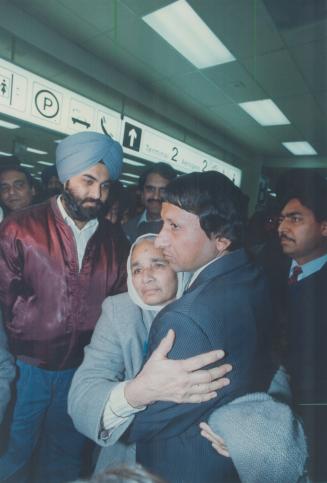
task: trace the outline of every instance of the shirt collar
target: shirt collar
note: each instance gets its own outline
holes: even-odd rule
[[[88,229],[92,228],[96,229],[99,223],[97,219],[93,219],[87,222],[83,228],[79,229],[73,219],[69,216],[64,207],[61,198],[61,196],[57,196],[57,204],[60,212],[66,224],[67,224],[72,228],[75,230],[79,230],[80,232]]]
[[[301,280],[307,277],[320,270],[327,261],[327,254],[326,254],[311,261],[299,266],[302,268],[302,273],[298,276],[298,280]],[[299,264],[294,260],[292,260],[292,263],[290,269],[290,275],[293,271],[293,268]]]
[[[219,255],[213,259],[206,264],[195,271],[187,284],[187,288],[189,288],[191,286],[202,271],[214,262],[220,258],[221,258],[221,255]]]
[[[147,215],[147,210],[144,210],[137,223],[137,227],[138,226],[142,223],[145,222],[149,222]],[[159,218],[155,220],[150,220],[154,222],[161,221],[161,220],[160,216]]]

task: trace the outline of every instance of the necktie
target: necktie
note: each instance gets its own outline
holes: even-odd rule
[[[293,274],[289,277],[288,282],[289,285],[293,285],[298,281],[298,277],[303,271],[301,267],[296,265],[297,266],[294,266],[292,273]]]

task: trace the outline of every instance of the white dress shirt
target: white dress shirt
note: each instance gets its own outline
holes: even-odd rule
[[[78,259],[79,266],[79,270],[81,269],[87,243],[96,230],[99,223],[97,219],[93,219],[87,222],[83,228],[79,229],[72,218],[68,215],[62,203],[60,195],[57,200],[58,207],[63,218],[65,222],[72,230],[73,234],[76,244]]]

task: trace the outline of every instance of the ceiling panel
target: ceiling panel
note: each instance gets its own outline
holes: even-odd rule
[[[88,39],[98,33],[92,24],[81,18],[72,11],[56,0],[34,0],[30,1],[22,0],[12,0],[13,3],[27,13],[37,19],[66,38],[73,41],[75,44],[80,45]]]
[[[108,31],[116,28],[116,0],[96,0],[96,2],[88,0],[59,0],[55,3],[59,3],[64,7],[73,12],[75,17],[84,20],[87,24],[91,24],[93,28],[96,32],[101,31]],[[88,36],[92,36],[92,32],[90,31]]]
[[[297,65],[299,70],[308,84],[311,92],[318,92],[326,89],[327,81],[327,59],[326,55],[327,51],[327,37],[325,37],[321,40],[290,48],[290,52],[294,59]]]
[[[169,86],[173,85],[177,87],[180,92],[185,92],[197,102],[202,105],[207,106],[218,106],[225,103],[230,102],[229,98],[225,95],[221,89],[215,85],[212,81],[207,79],[200,71],[178,76],[175,76],[170,79],[165,79],[159,82],[159,84],[163,89],[165,84]]]
[[[214,82],[224,93],[227,96],[236,103],[245,102],[251,100],[258,100],[266,97],[266,93],[241,64],[237,62],[232,62],[203,70],[203,74]]]
[[[297,68],[292,58],[287,50],[283,49],[278,51],[259,56],[255,59],[252,58],[246,59],[242,62],[249,71],[253,73],[253,76],[260,85],[263,86],[269,97],[278,97],[296,94],[308,94],[308,88],[301,74]]]

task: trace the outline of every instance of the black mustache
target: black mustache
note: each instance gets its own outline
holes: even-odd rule
[[[280,235],[280,240],[284,240],[293,241],[295,240],[285,235]]]

